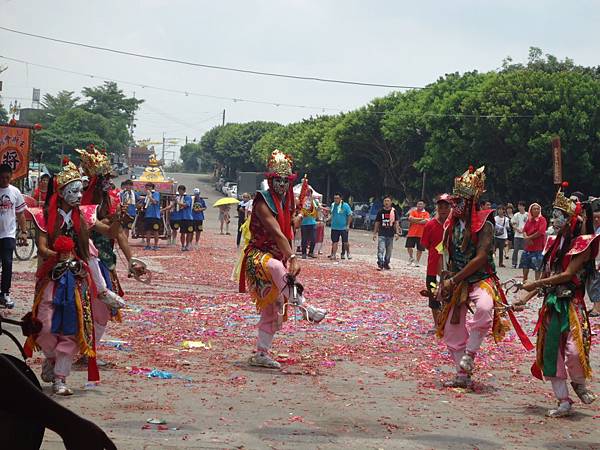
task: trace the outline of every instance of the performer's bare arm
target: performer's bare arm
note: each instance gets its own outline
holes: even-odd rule
[[[58,253],[48,248],[48,234],[40,230],[38,234],[37,242],[38,250],[39,254],[44,258],[57,257]]]
[[[482,268],[487,264],[490,251],[491,251],[493,243],[493,231],[492,224],[487,222],[478,234],[478,243],[475,257],[459,272],[443,282],[443,290],[451,290],[455,286]]]
[[[292,275],[296,275],[301,271],[296,257],[289,259],[294,253],[286,236],[282,232],[276,219],[269,209],[265,202],[261,201],[254,205],[254,211],[268,233],[272,236],[283,256],[284,260],[289,260],[288,270]]]
[[[565,283],[571,280],[575,274],[581,270],[590,257],[590,247],[588,249],[572,258],[566,270],[559,274],[554,275],[524,284],[523,289],[530,292],[546,285],[556,285]]]
[[[93,227],[94,230],[112,239],[116,239],[121,230],[120,228],[120,224],[118,220],[108,220],[108,224],[104,221],[96,221]]]
[[[129,245],[128,240],[123,230],[120,230],[118,234],[117,235],[116,239],[121,250],[125,256],[127,261],[130,262],[132,257],[133,257],[130,246]]]
[[[572,279],[574,275],[582,269],[584,264],[589,260],[590,254],[590,248],[572,258],[566,270],[559,274],[554,275],[524,284],[522,289],[527,292],[523,297],[513,304],[516,310],[522,310],[527,303],[529,301],[537,295],[537,289],[544,286],[551,285],[556,285],[565,283]]]

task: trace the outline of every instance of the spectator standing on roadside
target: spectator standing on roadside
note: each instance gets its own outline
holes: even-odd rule
[[[600,272],[597,271],[595,277],[591,279],[590,285],[587,291],[593,306],[589,313],[589,317],[600,317]],[[598,211],[593,213],[593,219],[595,234],[600,234],[600,211]],[[596,269],[600,271],[600,265],[596,259]]]
[[[50,176],[48,173],[43,173],[40,177],[38,186],[34,189],[33,196],[36,201],[38,206],[44,206],[46,200],[47,192]]]
[[[430,214],[425,209],[425,201],[421,200],[416,203],[416,209],[410,211],[408,219],[410,224],[405,245],[409,255],[409,265],[419,267],[421,257],[424,249],[421,244],[421,239],[425,225],[430,218]],[[415,247],[417,248],[416,257],[416,261],[413,252]]]
[[[504,252],[506,244],[508,237],[508,230],[510,226],[510,221],[506,215],[504,206],[500,205],[497,210],[497,214],[494,219],[495,220],[494,237],[495,247],[499,252],[499,267],[505,267],[504,262]]]
[[[247,212],[247,208],[251,201],[251,198],[249,193],[246,192],[242,194],[242,199],[237,207],[238,219],[237,233],[236,244],[238,248],[241,242],[242,230],[241,228],[243,224],[248,216]]]
[[[506,216],[509,221],[508,236],[506,243],[504,255],[504,259],[509,259],[509,252],[512,247],[514,239],[514,231],[512,225],[512,219],[514,215],[514,207],[512,203],[507,203],[505,210],[506,212]]]
[[[223,235],[223,234],[230,235],[229,229],[230,217],[230,205],[220,205],[219,208],[219,217],[218,219],[220,223],[220,234]],[[225,226],[225,234],[223,231]]]
[[[546,219],[541,214],[541,206],[537,203],[532,203],[529,208],[528,214],[528,218],[523,230],[524,246],[525,246],[520,263],[520,267],[523,271],[523,282],[527,282],[528,278],[529,270],[535,270],[535,279],[538,280],[541,274],[541,267],[543,259],[543,251],[545,242],[547,223]]]
[[[317,218],[319,213],[320,205],[317,200],[313,196],[313,190],[309,187],[300,212],[302,217],[301,224],[301,241],[302,259],[306,259],[307,257],[316,258],[314,251],[316,243],[316,234]]]
[[[334,196],[334,201],[331,205],[331,234],[332,248],[328,259],[336,259],[339,241],[341,237],[342,245],[341,257],[343,260],[346,254],[349,260],[351,258],[349,248],[349,240],[348,236],[350,224],[352,219],[352,211],[348,203],[344,202],[341,194],[337,192]]]
[[[513,216],[511,220],[511,224],[514,231],[513,247],[512,262],[512,268],[517,268],[519,261],[519,252],[524,249],[524,243],[523,232],[525,224],[527,220],[528,216],[527,212],[525,211],[526,205],[524,201],[518,201],[518,210]]]
[[[390,196],[386,196],[383,201],[383,208],[378,211],[375,221],[373,233],[373,241],[378,240],[377,265],[379,270],[391,270],[390,263],[393,249],[394,235],[397,241],[399,237],[399,221],[396,216],[396,212],[392,205],[392,200]]]
[[[426,289],[430,292],[429,303],[429,307],[432,312],[435,328],[438,324],[438,317],[441,307],[441,303],[432,297],[435,287],[438,283],[438,276],[441,272],[442,267],[442,258],[437,248],[443,238],[444,224],[449,215],[451,208],[448,194],[442,194],[436,202],[437,208],[436,214],[433,219],[429,220],[424,228],[421,240],[421,245],[427,250],[428,254],[426,281]]]
[[[17,237],[20,241],[28,236],[25,217],[24,213],[26,209],[26,205],[22,194],[18,188],[10,184],[13,172],[12,167],[7,164],[0,164],[0,256],[2,271],[0,285],[0,307],[9,308],[13,308],[14,304],[9,295],[12,282],[12,275],[13,255],[17,242]],[[17,235],[17,223],[19,232]]]

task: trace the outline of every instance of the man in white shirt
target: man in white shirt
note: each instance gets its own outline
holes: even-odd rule
[[[14,303],[10,298],[9,293],[11,288],[13,255],[16,246],[17,228],[17,220],[19,225],[19,239],[23,239],[27,238],[26,224],[24,213],[26,206],[24,199],[19,189],[10,184],[12,173],[12,167],[7,164],[0,164],[0,258],[2,269],[2,273],[0,283],[0,307],[9,308],[14,308]]]
[[[511,222],[514,232],[513,250],[512,261],[512,267],[517,268],[519,260],[519,251],[524,249],[524,243],[523,230],[528,217],[526,210],[526,204],[522,201],[518,201],[518,212],[513,215]]]

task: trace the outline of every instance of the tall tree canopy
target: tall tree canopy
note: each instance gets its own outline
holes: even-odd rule
[[[204,156],[233,171],[253,167],[261,171],[269,151],[279,148],[294,155],[299,173],[308,172],[310,180],[323,191],[327,180],[333,189],[340,189],[362,198],[389,193],[412,201],[420,197],[425,178],[425,195],[429,197],[451,189],[453,178],[471,165],[486,165],[488,174],[487,195],[496,201],[524,199],[547,201],[553,197],[551,143],[552,136],[560,136],[563,149],[563,175],[573,188],[595,195],[600,194],[600,178],[596,176],[600,159],[600,67],[580,67],[568,58],[562,60],[531,47],[527,64],[515,63],[507,57],[499,70],[485,73],[473,72],[447,74],[423,89],[392,93],[353,111],[333,116],[321,116],[282,126],[270,125],[271,129],[260,128],[248,135],[240,132],[247,124],[234,124],[215,128],[203,136],[199,145]]]

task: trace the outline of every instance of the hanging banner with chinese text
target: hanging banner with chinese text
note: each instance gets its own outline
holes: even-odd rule
[[[0,164],[6,164],[10,165],[13,171],[12,180],[17,180],[28,175],[30,146],[30,135],[31,131],[29,128],[10,126],[0,126]]]
[[[562,151],[561,146],[560,137],[557,136],[552,139],[553,161],[553,172],[554,184],[559,186],[562,182]]]

